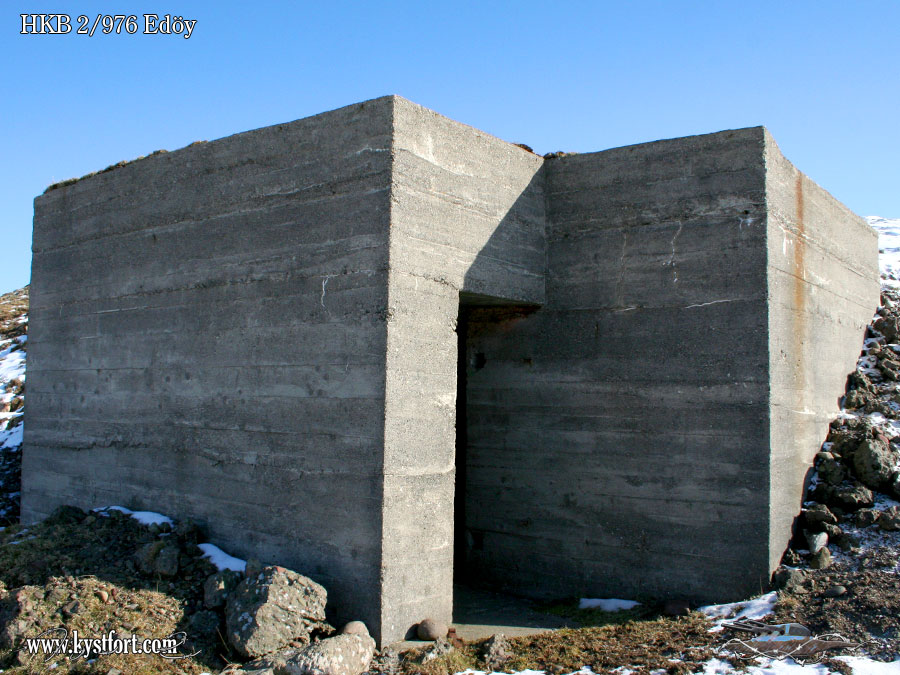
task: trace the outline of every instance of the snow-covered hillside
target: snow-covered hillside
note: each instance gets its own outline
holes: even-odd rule
[[[0,296],[0,525],[17,521],[19,513],[19,495],[21,460],[20,450],[23,436],[24,394],[25,380],[25,348],[27,336],[28,287]]]
[[[900,219],[888,219],[878,216],[870,216],[865,219],[879,232],[879,259],[883,285],[896,288],[900,287]]]

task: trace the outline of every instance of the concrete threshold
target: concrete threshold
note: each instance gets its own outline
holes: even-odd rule
[[[565,627],[575,627],[574,623],[562,617],[536,610],[534,601],[501,593],[459,585],[454,585],[454,600],[453,625],[459,638],[469,641],[488,638],[497,633],[502,633],[508,637],[521,637]],[[415,640],[406,640],[393,643],[393,647],[403,650],[427,646],[431,642]]]

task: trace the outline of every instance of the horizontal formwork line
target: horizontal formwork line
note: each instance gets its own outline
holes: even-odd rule
[[[545,432],[541,437],[552,437],[557,435],[586,434],[594,436],[606,437],[625,436],[653,436],[678,437],[714,439],[732,439],[747,440],[747,434],[694,431],[671,431],[670,426],[665,426],[669,431],[655,433],[645,429],[625,428],[609,431],[601,431],[566,429],[548,429],[544,426],[537,426],[529,427],[517,424],[516,429],[522,429],[541,430]],[[528,446],[523,443],[486,444],[478,442],[467,445],[470,450],[489,450],[493,452],[506,452],[515,453],[530,452],[534,450],[534,446]],[[555,449],[554,454],[570,454],[574,455],[595,454],[599,448],[593,447],[584,450],[568,453],[565,449],[561,450]],[[505,434],[510,433],[508,428],[499,425],[496,430]],[[669,456],[671,449],[666,451],[660,450],[660,456]],[[564,440],[571,445],[575,441],[560,438]]]
[[[784,276],[816,289],[841,300],[847,303],[868,311],[873,311],[870,306],[862,304],[855,299],[849,297],[836,292],[830,287],[800,276],[793,272],[774,266],[769,267],[784,275]],[[835,303],[826,303],[820,303],[827,307],[833,308]],[[789,306],[792,311],[796,312],[793,307],[793,303]],[[806,314],[813,315],[808,310]],[[857,274],[862,278],[863,274]],[[872,279],[873,285],[876,280]]]
[[[572,546],[571,542],[563,539],[558,539],[559,548],[565,550],[566,554],[555,554],[543,551],[537,555],[541,557],[562,560],[568,562],[572,561],[587,562],[595,564],[599,562],[596,556],[580,556],[573,553],[585,545]],[[694,560],[709,560],[720,564],[723,560],[723,556],[716,554],[704,554],[698,553],[694,554],[680,550],[652,549],[645,549],[646,554],[661,554],[667,556],[682,557]],[[634,551],[626,542],[620,546],[599,543],[591,546],[595,548],[602,548],[612,552],[619,551]],[[510,537],[537,541],[538,538],[489,530],[484,530],[489,533],[504,535]],[[519,572],[516,568],[500,564],[493,564],[494,569],[507,569]],[[744,562],[746,557],[735,557],[735,562]]]
[[[460,248],[451,244],[446,244],[416,236],[409,232],[403,232],[403,236],[411,240],[424,243],[433,246],[454,251],[461,251],[471,254],[480,264],[487,260],[521,272],[525,275],[543,279],[544,277],[543,271],[539,273],[532,272],[526,267],[521,264],[506,260],[489,256],[481,252],[470,252]]]
[[[144,232],[155,233],[189,224],[201,224],[223,218],[253,214],[264,214],[272,209],[272,203],[264,203],[259,206],[246,208],[239,208],[226,212],[217,211],[201,218],[189,217],[149,226],[144,226],[131,229],[121,229],[114,231],[106,231],[92,236],[75,239],[62,246],[35,249],[34,254],[61,250],[93,241],[126,236]],[[296,199],[296,193],[329,185],[327,182],[306,186],[289,194],[260,195],[274,201],[279,197],[291,197],[290,205],[294,207],[332,201],[347,198],[357,198],[391,190],[390,184],[361,191],[346,191],[305,199]],[[346,184],[358,184],[375,177],[390,174],[386,169],[354,176],[342,182]],[[254,198],[249,194],[243,199],[232,204],[247,204]],[[100,207],[101,212],[109,207]]]
[[[383,435],[371,436],[356,434],[346,434],[334,432],[308,431],[309,432],[287,431],[255,428],[219,427],[204,425],[197,425],[174,421],[167,417],[165,423],[177,429],[186,429],[206,431],[270,434],[288,437],[318,437],[329,438],[333,437],[373,441],[384,441]],[[140,422],[127,423],[119,421],[94,418],[89,419],[66,416],[63,421],[75,423],[84,422],[94,424],[101,424],[118,425],[112,428],[120,428],[124,426],[139,428],[151,426],[156,428],[162,423],[148,422],[144,423]],[[30,428],[34,429],[41,420],[61,421],[59,417],[40,418],[32,416],[29,420]],[[158,446],[157,444],[145,443],[139,447],[159,447],[163,449],[167,446]],[[51,449],[55,446],[41,446]],[[105,446],[93,446],[101,449]]]
[[[300,368],[308,369],[315,368],[338,368],[342,370],[348,368],[347,361],[323,363],[319,362],[306,364],[265,364],[261,365],[249,364],[227,365],[194,366],[194,372],[204,372],[239,369],[244,370],[269,369]],[[146,367],[135,366],[104,368],[89,367],[81,368],[45,368],[41,369],[33,368],[29,369],[29,374],[36,372],[46,373],[85,372],[89,371],[94,372],[98,370],[107,371],[120,371],[129,370],[144,374],[148,370],[158,370],[162,372],[167,372],[167,365],[161,364],[156,366]],[[372,368],[376,367],[380,369],[384,366],[383,359],[369,363],[353,363],[349,365],[350,369],[357,368]],[[445,375],[442,373],[433,373],[437,375]],[[192,380],[196,377],[192,375]]]
[[[203,257],[179,258],[178,263],[185,266],[200,261],[210,269],[220,271],[228,268],[247,269],[256,266],[271,266],[276,267],[268,273],[274,276],[288,274],[299,276],[298,270],[304,269],[308,272],[307,276],[316,276],[309,273],[310,268],[318,267],[384,249],[387,258],[387,239],[362,246],[353,244],[360,238],[373,239],[381,236],[376,234],[363,234],[350,236],[328,241],[317,241],[249,251],[228,251],[214,257]],[[79,256],[78,262],[83,266],[88,263],[100,263],[117,256],[113,253],[103,256],[94,256],[90,258]],[[137,278],[128,278],[132,281],[151,280],[188,274],[183,270],[179,272],[169,272],[161,276],[153,275]],[[306,263],[298,268],[291,264],[308,249],[312,249]],[[140,260],[142,262],[157,263],[160,259],[151,257]],[[289,265],[287,270],[282,269],[285,265]],[[47,252],[40,256],[49,256]],[[197,273],[195,268],[190,272]]]
[[[305,395],[269,394],[237,394],[222,396],[222,390],[211,393],[193,395],[187,394],[172,396],[163,388],[157,388],[146,392],[145,397],[157,400],[163,396],[176,405],[190,405],[191,401],[201,404],[211,401],[231,401],[254,402],[304,400],[312,399],[326,401],[352,402],[357,401],[383,401],[385,396],[363,396]],[[70,399],[83,393],[76,391],[29,390],[29,394],[39,394],[45,397],[54,397],[62,399]],[[121,391],[98,394],[94,393],[86,394],[86,405],[96,405],[100,402],[106,402],[110,396],[115,399],[121,398]]]
[[[301,283],[318,282],[327,279],[362,276],[368,278],[383,276],[388,273],[387,268],[377,269],[354,270],[334,273],[324,272],[300,275],[290,270],[262,274],[244,278],[223,278],[212,281],[200,281],[196,283],[180,286],[160,287],[153,290],[143,290],[112,296],[78,299],[50,305],[54,308],[63,307],[68,305],[128,300],[134,298],[157,296],[177,293],[211,291],[232,287],[249,286],[253,284],[278,283]],[[248,298],[244,297],[213,299],[209,304],[269,300],[283,300],[287,298],[297,298],[316,297],[318,292],[314,285],[308,290],[286,294],[265,295],[260,298]],[[51,296],[103,288],[115,284],[108,282],[44,293]],[[370,284],[353,286],[348,288],[332,290],[331,294],[385,286],[376,279]],[[175,272],[165,276],[178,276]],[[147,277],[147,279],[157,279],[160,277]],[[168,306],[162,305],[156,307],[165,308]]]
[[[637,311],[641,311],[701,309],[707,307],[711,307],[715,311],[721,310],[723,305],[750,303],[765,301],[767,297],[764,293],[754,296],[731,299],[727,302],[716,302],[717,298],[710,299],[709,297],[685,299],[686,305],[636,305],[632,306],[624,305],[582,307],[563,307],[555,306],[548,301],[548,307],[545,311],[546,315],[585,312],[627,314]],[[589,283],[583,283],[577,284],[573,283],[562,287],[567,288],[594,285]],[[552,291],[548,290],[548,296],[558,295],[560,291],[551,286]]]
[[[357,471],[321,470],[298,468],[295,473],[301,474],[292,480],[303,480],[317,476],[356,477],[371,479],[381,478],[383,474],[379,471],[368,473]],[[276,468],[285,469],[281,465],[267,464],[248,464],[240,461],[230,462],[221,462],[212,457],[204,456],[201,458],[211,463],[217,463],[222,466],[227,466],[231,464],[239,465],[249,473],[256,469],[263,470]],[[166,467],[165,463],[157,463],[151,467],[140,465],[124,465],[120,467],[126,472],[137,472],[156,471],[158,466]],[[70,473],[45,468],[41,468],[41,476],[55,475],[73,478]],[[162,473],[176,476],[180,473],[177,468],[173,467],[170,471],[161,470]],[[121,484],[114,479],[104,482],[104,484],[113,485]],[[240,481],[246,483],[255,480],[248,478]],[[49,446],[35,446],[41,448],[53,449]],[[216,500],[227,503],[225,500]],[[92,477],[97,475],[92,472]]]

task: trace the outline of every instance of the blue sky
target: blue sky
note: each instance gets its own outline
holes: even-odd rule
[[[0,165],[0,230],[5,254],[0,269],[0,293],[20,287],[29,281],[32,201],[50,183],[80,175],[163,148],[168,149],[298,118],[393,92],[512,142],[528,143],[538,152],[596,150],[664,138],[765,124],[790,160],[860,215],[900,216],[900,2],[755,1],[479,2],[248,2],[169,0],[165,3],[5,0],[0,19],[0,125],[4,157]],[[140,30],[133,35],[19,35],[23,12],[58,12],[91,17],[113,13],[138,15]],[[143,34],[143,13],[170,14],[197,20],[191,37]]]

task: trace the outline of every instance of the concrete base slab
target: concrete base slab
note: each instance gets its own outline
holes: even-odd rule
[[[488,638],[497,633],[502,633],[508,637],[521,637],[564,627],[576,627],[574,623],[560,616],[544,613],[536,609],[533,601],[505,594],[459,585],[454,587],[454,619],[452,625],[460,638],[468,641]],[[430,642],[414,640],[394,642],[392,646],[402,651],[427,646]]]

